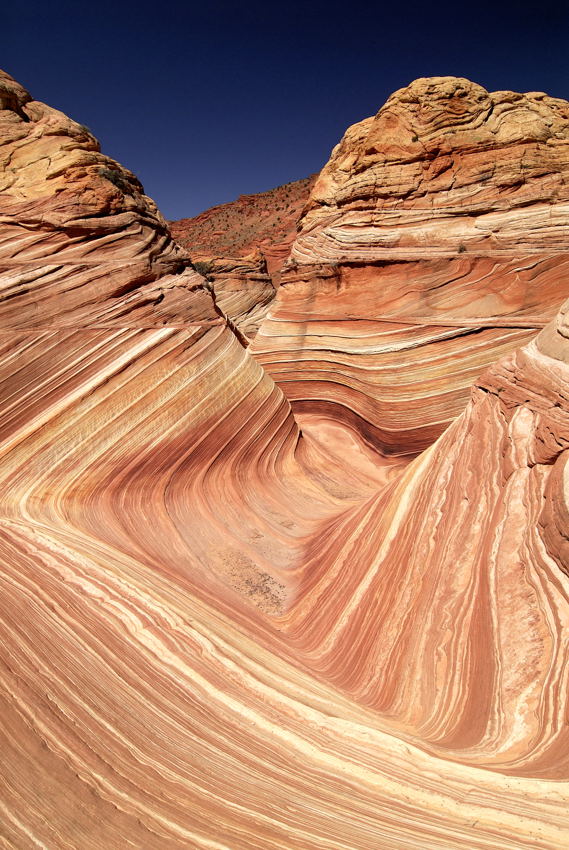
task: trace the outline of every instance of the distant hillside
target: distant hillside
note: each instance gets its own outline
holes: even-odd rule
[[[313,175],[298,181],[288,183],[263,193],[241,196],[235,201],[214,207],[193,218],[186,218],[171,223],[171,231],[177,242],[189,250],[193,259],[220,257],[244,257],[259,248],[266,258],[269,274],[276,272],[285,260],[296,234],[296,223],[307,200],[317,175]]]

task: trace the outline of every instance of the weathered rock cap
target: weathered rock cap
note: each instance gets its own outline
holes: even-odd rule
[[[404,144],[410,148],[439,135],[448,136],[451,148],[531,140],[544,141],[550,138],[567,138],[569,130],[569,109],[566,101],[551,97],[541,92],[523,94],[510,91],[488,92],[484,87],[465,78],[453,77],[432,77],[418,79],[391,95],[372,121],[373,137],[380,141],[384,149],[389,147],[388,141],[394,130],[408,132],[399,141],[400,146]]]
[[[376,115],[351,126],[333,151],[314,188],[306,210],[319,203],[327,206],[377,194],[379,185],[387,195],[411,191],[418,178],[417,168],[436,159],[440,165],[429,170],[428,178],[435,182],[440,173],[454,174],[461,165],[460,158],[452,162],[457,153],[468,155],[494,153],[499,149],[521,147],[516,155],[510,151],[508,158],[524,160],[524,167],[531,172],[536,146],[554,148],[569,141],[569,103],[541,92],[519,93],[508,91],[489,92],[480,85],[459,77],[419,78],[391,95]],[[539,157],[540,172],[556,171],[555,151]],[[374,174],[377,168],[405,165],[407,170],[401,175]],[[362,189],[363,176],[371,177]]]
[[[33,99],[27,90],[15,80],[6,72],[0,69],[0,110],[9,110],[17,112],[21,109],[21,107]]]
[[[32,98],[28,91],[4,71],[0,70],[0,131],[3,141],[0,153],[0,207],[3,214],[13,216],[18,221],[39,221],[59,228],[70,221],[122,212],[149,215],[165,229],[165,223],[152,201],[145,196],[143,186],[133,173],[100,152],[100,144],[88,128],[58,110]]]

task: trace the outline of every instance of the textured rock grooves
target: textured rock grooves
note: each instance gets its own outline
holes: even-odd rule
[[[149,848],[385,850],[396,848],[566,848],[568,830],[567,651],[568,617],[566,458],[569,444],[569,328],[563,311],[523,348],[516,348],[560,306],[564,256],[554,251],[533,253],[530,232],[515,256],[411,259],[401,268],[385,266],[381,321],[407,342],[399,348],[400,394],[380,405],[375,378],[359,383],[352,417],[335,415],[350,394],[355,372],[387,374],[368,349],[378,345],[373,280],[360,265],[298,269],[278,295],[279,307],[263,324],[257,339],[297,333],[311,299],[319,322],[330,301],[330,336],[373,341],[335,361],[338,400],[322,397],[299,411],[300,431],[285,395],[234,334],[135,178],[105,157],[85,131],[4,76],[0,78],[2,148],[0,354],[0,646],[1,844],[15,848]],[[417,310],[441,296],[443,263],[459,280],[440,323]],[[433,442],[464,401],[460,372],[478,375],[465,411]],[[465,312],[481,324],[483,304],[490,304],[474,351]],[[339,327],[351,293],[362,313]],[[538,286],[514,267],[528,267],[534,257]],[[331,213],[316,204],[306,219]]]
[[[276,293],[272,278],[267,273],[266,261],[259,251],[243,258],[221,258],[211,259],[206,262],[197,261],[196,266],[206,277],[216,304],[230,320],[246,346],[255,337],[260,325],[265,318]]]
[[[473,381],[495,358],[529,340],[554,315],[565,295],[568,270],[567,221],[569,210],[569,104],[538,93],[489,92],[461,78],[421,79],[394,94],[376,116],[350,127],[315,184],[277,298],[252,348],[259,360],[284,391],[296,410],[317,412],[351,423],[367,440],[386,453],[414,453],[427,447],[464,407]]]

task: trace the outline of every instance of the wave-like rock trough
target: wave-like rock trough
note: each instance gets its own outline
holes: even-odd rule
[[[491,94],[461,79],[420,80],[393,96],[377,116],[350,130],[317,181],[278,294],[249,349],[133,175],[102,155],[92,135],[3,75],[0,79],[0,480],[0,796],[2,845],[11,848],[206,848],[210,850],[383,850],[421,848],[566,848],[569,831],[568,631],[569,626],[569,514],[566,479],[569,442],[569,331],[562,303],[567,294],[567,104],[539,95]],[[532,173],[513,191],[503,176],[526,162]],[[449,216],[465,250],[446,250],[450,236],[438,213]],[[386,210],[406,234],[390,251]]]

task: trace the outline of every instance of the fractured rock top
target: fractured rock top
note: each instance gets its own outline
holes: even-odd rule
[[[389,256],[439,255],[480,249],[496,254],[524,241],[524,247],[561,249],[564,245],[562,228],[569,198],[569,103],[542,93],[487,92],[484,88],[460,77],[423,78],[394,93],[376,115],[349,128],[316,182],[302,224],[302,233],[292,253],[297,262],[311,262],[311,255],[326,243],[324,253],[332,260],[374,260]],[[551,204],[560,212],[551,218]]]

